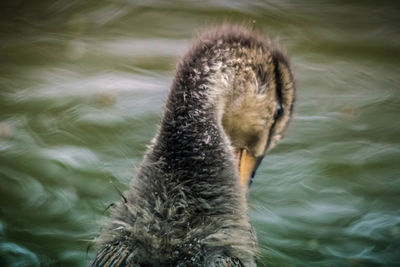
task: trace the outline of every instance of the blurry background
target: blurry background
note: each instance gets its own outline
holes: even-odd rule
[[[91,240],[96,237],[105,208],[120,197],[115,187],[125,191],[158,124],[177,61],[200,30],[225,21],[252,25],[282,43],[291,57],[298,90],[294,117],[285,139],[265,158],[249,193],[250,217],[257,233],[261,249],[260,266],[348,266],[400,265],[400,84],[399,73],[400,51],[399,4],[376,1],[217,1],[41,0],[37,1],[1,1],[0,8],[0,266],[85,266],[94,253],[94,249],[87,250]]]

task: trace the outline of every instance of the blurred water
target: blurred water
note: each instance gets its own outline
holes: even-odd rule
[[[167,1],[90,1],[43,0],[39,1],[1,1],[0,9],[0,266],[86,266],[94,251],[87,246],[97,234],[106,206],[120,198],[116,188],[126,189],[156,128],[177,61],[200,30],[225,21],[252,25],[284,44],[292,59],[298,90],[295,114],[286,137],[264,160],[249,194],[250,216],[257,233],[261,250],[259,266],[351,266],[400,265],[400,125],[398,117],[400,106],[399,64],[400,60],[400,19],[396,2],[352,1]]]

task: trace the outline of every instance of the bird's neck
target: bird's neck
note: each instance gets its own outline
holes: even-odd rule
[[[236,173],[236,166],[229,140],[225,134],[221,122],[223,104],[221,100],[223,90],[217,88],[221,83],[218,68],[221,64],[217,61],[205,67],[199,67],[199,63],[191,61],[184,61],[179,68],[171,88],[158,136],[152,151],[155,160],[159,161],[161,157],[169,172],[181,174],[173,176],[185,180],[189,178],[197,181],[201,180],[206,184],[219,182],[214,180],[228,175],[231,181],[219,181],[231,183]],[[223,175],[219,172],[229,171]]]

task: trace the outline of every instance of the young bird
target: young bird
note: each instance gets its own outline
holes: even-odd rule
[[[138,174],[133,180],[130,188],[112,209],[110,218],[103,228],[97,241],[100,248],[90,266],[256,266],[257,242],[247,216],[246,191],[265,153],[280,140],[291,116],[294,99],[294,82],[287,58],[281,48],[262,35],[246,28],[226,25],[207,31],[201,35],[179,63],[166,104],[160,127],[140,166]]]

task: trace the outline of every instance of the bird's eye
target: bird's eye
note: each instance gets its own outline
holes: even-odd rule
[[[282,104],[278,101],[277,102],[277,107],[274,115],[274,119],[277,120],[278,118],[282,116],[283,110]]]

